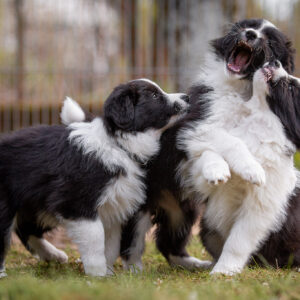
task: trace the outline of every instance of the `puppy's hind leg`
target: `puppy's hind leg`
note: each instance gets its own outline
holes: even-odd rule
[[[276,218],[279,215],[273,212],[273,207],[266,208],[262,210],[258,207],[261,205],[255,197],[252,197],[248,204],[241,208],[238,216],[230,231],[229,235],[224,244],[222,252],[218,260],[211,273],[212,274],[221,273],[230,276],[241,272],[244,267],[247,263],[250,257],[258,248],[261,242],[263,242],[270,232],[270,230],[276,226]],[[252,208],[249,204],[250,201],[252,204]],[[266,196],[263,201],[267,201]]]
[[[150,214],[149,212],[140,210],[131,218],[123,228],[121,244],[121,255],[124,269],[134,271],[132,272],[142,271],[143,267],[142,260],[142,255],[144,251],[145,243],[145,236],[148,231],[152,226]]]
[[[80,253],[84,268],[86,274],[93,276],[105,276],[107,268],[106,269],[105,248],[105,238],[103,225],[99,217],[93,219],[67,220],[64,221],[67,232],[69,236],[72,240],[78,247]]]
[[[39,226],[38,224],[31,219],[30,221],[27,217],[22,215],[18,213],[16,221],[16,232],[26,249],[30,251],[34,255],[38,255],[39,259],[46,261],[57,261],[61,263],[65,263],[68,261],[68,257],[64,251],[58,249],[53,245],[43,238],[43,233],[52,229]]]
[[[203,261],[191,256],[187,253],[186,248],[191,233],[192,227],[196,222],[198,215],[198,206],[191,200],[185,200],[172,207],[168,205],[160,204],[166,207],[160,210],[157,215],[155,223],[157,224],[156,237],[156,243],[158,248],[172,266],[182,266],[183,268],[191,270],[200,268],[204,269],[211,268],[212,262],[208,261]],[[163,201],[165,203],[169,200],[165,197]]]
[[[0,278],[6,277],[7,275],[5,271],[5,257],[8,249],[10,245],[11,232],[13,225],[14,216],[15,214],[9,209],[5,203],[1,202],[0,203]],[[0,197],[1,195],[1,190],[0,192]]]

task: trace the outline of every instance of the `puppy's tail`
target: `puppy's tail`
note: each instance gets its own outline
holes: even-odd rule
[[[86,116],[84,111],[83,110],[76,101],[69,97],[66,97],[66,98],[63,103],[62,109],[60,114],[61,120],[63,124],[68,125],[74,122],[82,122],[86,120]]]

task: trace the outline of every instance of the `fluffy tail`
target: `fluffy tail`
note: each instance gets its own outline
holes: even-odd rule
[[[61,120],[63,124],[68,125],[74,122],[82,122],[86,120],[86,116],[85,113],[76,101],[69,97],[66,97],[66,98],[63,103],[62,109],[60,114]]]

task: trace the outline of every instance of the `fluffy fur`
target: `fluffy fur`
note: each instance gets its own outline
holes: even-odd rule
[[[221,273],[230,275],[241,272],[251,255],[256,252],[270,233],[278,231],[285,219],[287,203],[296,185],[296,173],[293,163],[293,155],[296,148],[285,131],[285,125],[271,105],[279,99],[273,97],[273,85],[277,85],[282,77],[286,78],[287,74],[278,61],[279,68],[268,65],[256,72],[254,76],[253,87],[253,95],[249,101],[236,103],[233,98],[231,102],[226,99],[220,99],[212,103],[213,114],[207,119],[203,125],[196,128],[195,132],[191,132],[190,138],[183,142],[191,151],[197,150],[190,155],[200,158],[192,164],[190,168],[194,182],[193,186],[208,199],[204,215],[202,219],[202,239],[205,246],[215,259],[216,263],[211,273]],[[224,176],[229,181],[223,180]]]
[[[121,224],[145,202],[145,171],[143,166],[159,149],[159,140],[162,132],[174,123],[178,117],[186,111],[188,97],[182,94],[172,95],[166,94],[155,84],[147,80],[136,80],[116,87],[105,102],[103,118],[97,117],[88,123],[81,122],[73,123],[69,126],[39,126],[18,131],[1,139],[0,144],[0,256],[1,277],[5,275],[4,260],[9,244],[10,233],[15,219],[16,231],[21,240],[28,250],[45,260],[67,261],[66,254],[57,249],[42,238],[44,232],[60,224],[65,227],[70,237],[77,245],[80,252],[86,274],[100,276],[113,273],[112,265],[119,252]],[[64,107],[71,107],[61,114],[67,123],[75,116],[81,120],[85,115],[71,99],[67,99]],[[105,248],[105,243],[109,249]]]
[[[78,103],[71,98],[67,96],[63,104],[62,110],[60,116],[63,124],[68,125],[74,122],[81,122],[85,120],[86,118],[86,116],[84,112],[78,104]]]
[[[254,262],[264,264],[266,263],[275,267],[294,266],[300,266],[300,204],[300,194],[299,183],[298,186],[295,190],[289,201],[286,214],[287,216],[285,221],[280,231],[271,234],[266,242],[261,245],[260,249],[256,254],[254,258]],[[268,104],[272,110],[279,118],[283,124],[287,137],[300,149],[300,107],[299,103],[300,95],[300,82],[299,78],[284,74],[284,70],[274,83],[273,81],[269,82],[271,86],[269,95],[267,97]],[[292,149],[287,148],[286,151],[287,155],[293,153]],[[275,72],[272,77],[276,76]]]
[[[206,201],[212,209],[207,211],[205,220],[217,224],[218,230],[224,226],[223,238],[225,239],[233,227],[229,220],[237,220],[235,215],[230,215],[231,211],[225,210],[231,205],[216,201],[214,191],[219,191],[224,187],[235,186],[230,191],[242,201],[241,195],[247,195],[245,203],[249,202],[251,192],[255,195],[257,201],[262,201],[258,191],[270,182],[271,177],[277,178],[277,171],[270,177],[268,169],[266,174],[261,164],[266,162],[258,155],[254,157],[259,148],[260,134],[266,136],[258,126],[249,131],[248,127],[239,127],[245,116],[254,113],[245,104],[252,96],[252,82],[255,72],[269,60],[278,59],[286,70],[292,73],[294,66],[294,51],[288,38],[267,20],[255,19],[237,22],[227,34],[211,43],[212,51],[208,54],[205,65],[197,81],[189,90],[191,106],[189,114],[161,136],[161,151],[154,161],[149,162],[150,171],[147,180],[147,200],[139,212],[149,213],[153,216],[153,222],[157,225],[156,236],[157,247],[171,264],[179,264],[190,269],[197,267],[208,267],[210,263],[191,259],[185,249],[191,229],[197,218],[200,204]],[[234,249],[238,254],[242,252],[244,257],[231,258],[229,264],[217,264],[213,272],[232,273],[240,271],[246,262],[250,253],[256,249],[269,231],[279,227],[284,218],[286,199],[295,185],[295,171],[286,171],[291,181],[282,181],[280,201],[276,202],[276,207],[269,212],[271,216],[265,224],[274,228],[262,229],[260,236],[255,240],[246,241],[245,248]],[[137,212],[128,222],[123,231],[121,253],[124,261],[141,261],[140,257],[136,257],[135,245],[136,233],[142,214]],[[265,105],[263,110],[269,112],[279,131],[274,138],[281,148],[287,145],[290,150],[293,143],[283,129],[285,125]],[[253,133],[253,139],[248,136],[251,151],[241,138],[248,133]],[[244,233],[243,227],[235,223],[241,232],[233,236],[243,237]],[[286,157],[277,149],[290,167],[292,163],[291,157]],[[234,241],[232,245],[244,247],[243,243]],[[260,114],[262,107],[257,105],[255,113]],[[260,118],[259,123],[265,127],[264,118]],[[239,188],[238,182],[249,189]],[[217,238],[212,244],[220,243]],[[224,218],[215,219],[223,214]],[[237,202],[233,198],[233,206]],[[257,137],[252,131],[257,131]],[[273,150],[270,145],[269,152]]]

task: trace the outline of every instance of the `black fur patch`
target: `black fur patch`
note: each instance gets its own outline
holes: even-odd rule
[[[103,189],[111,178],[125,171],[119,168],[115,173],[107,171],[105,167],[100,163],[98,159],[83,154],[77,147],[70,144],[68,140],[69,130],[62,126],[41,126],[33,128],[25,129],[14,133],[6,138],[3,138],[0,144],[0,180],[8,198],[0,201],[8,201],[8,204],[12,211],[21,210],[26,210],[28,215],[34,220],[43,212],[55,215],[59,215],[66,219],[83,218],[95,218],[97,214],[96,208],[96,204]]]
[[[251,262],[254,264],[258,263],[263,265],[266,261],[270,265],[276,267],[296,266],[300,267],[300,190],[299,188],[295,190],[295,195],[291,197],[289,201],[289,205],[287,211],[287,218],[283,225],[281,230],[275,233],[272,233],[267,240],[263,244]]]
[[[289,138],[298,149],[300,148],[300,86],[297,80],[291,79],[282,78],[275,82],[270,81],[269,97],[267,95],[267,101],[271,110],[278,116],[283,125],[288,138]]]

